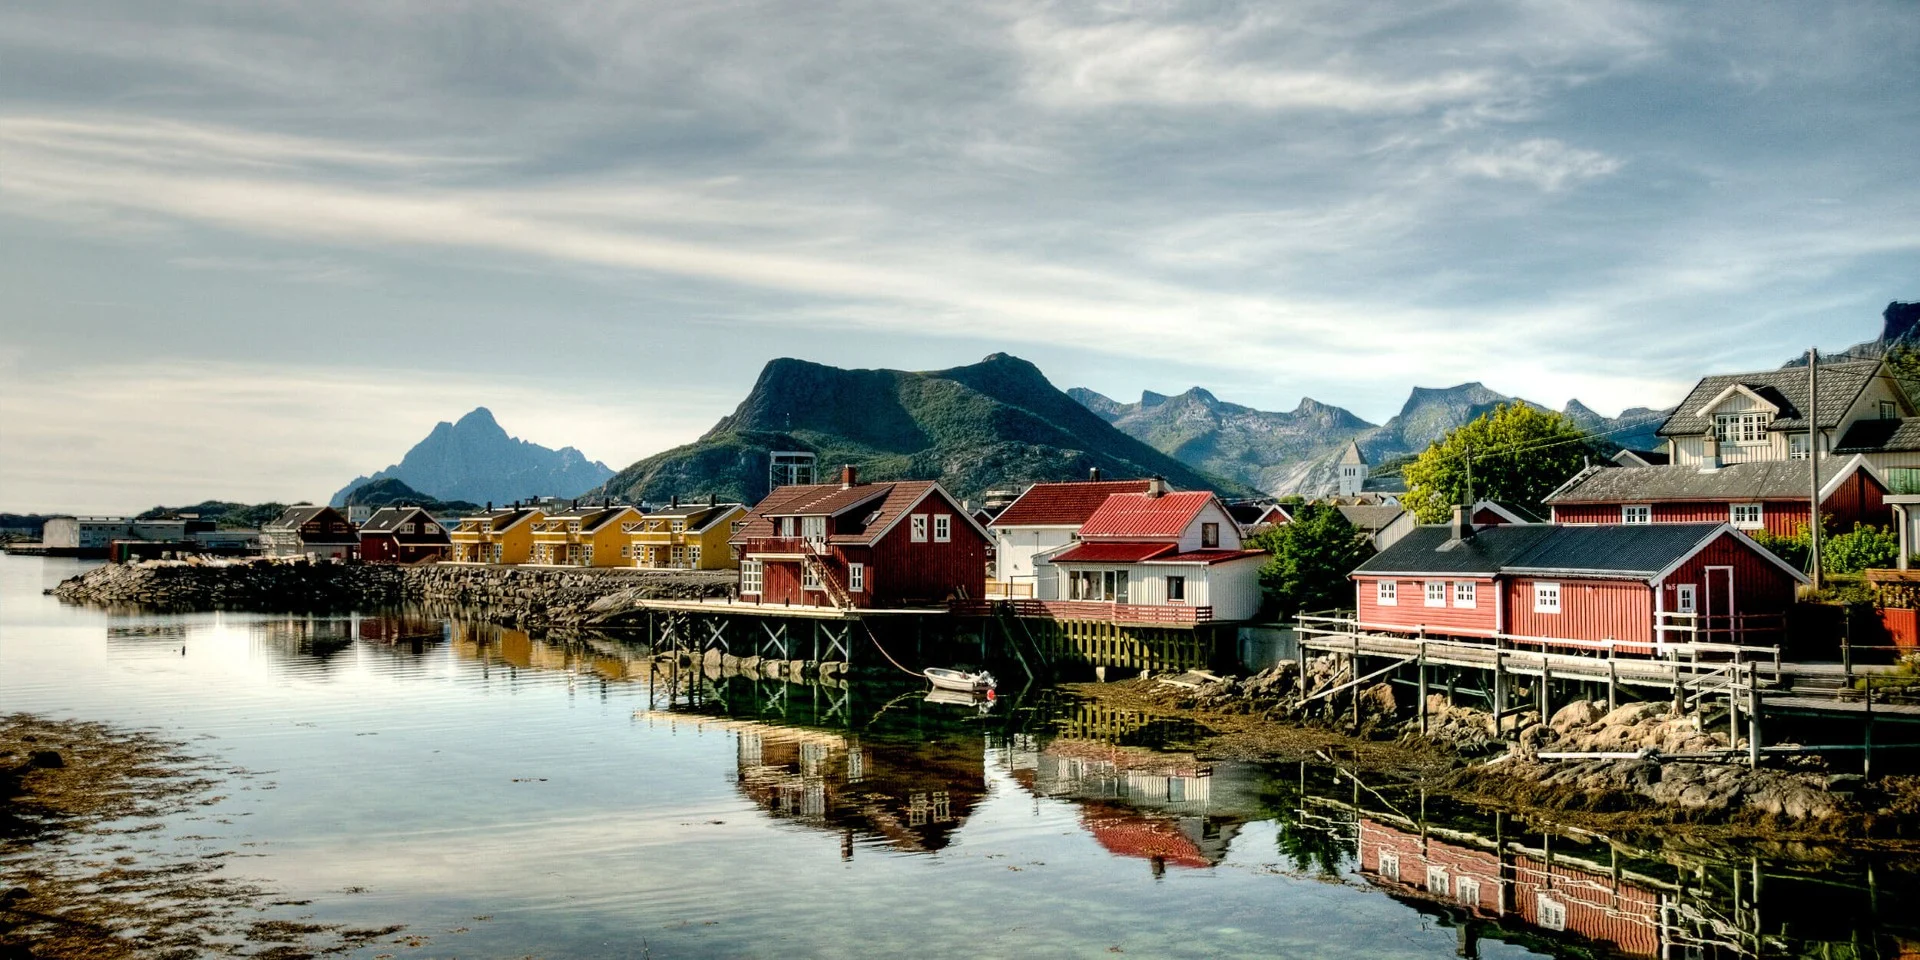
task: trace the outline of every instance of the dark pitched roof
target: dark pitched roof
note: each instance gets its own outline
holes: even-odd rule
[[[1706,473],[1691,464],[1642,467],[1595,467],[1546,497],[1551,504],[1594,503],[1629,503],[1663,501],[1736,501],[1805,499],[1809,494],[1809,468],[1806,460],[1734,463]],[[1828,461],[1822,465],[1823,486],[1854,468],[1854,464],[1836,465]]]
[[[1805,412],[1807,400],[1807,368],[1800,366],[1759,372],[1717,375],[1702,378],[1656,433],[1660,436],[1698,435],[1707,432],[1712,426],[1711,418],[1697,415],[1701,408],[1733,385],[1742,385],[1780,408],[1770,426],[1772,430],[1806,430]],[[1879,370],[1880,360],[1822,364],[1819,370],[1819,415],[1822,428],[1833,428]]]
[[[1548,518],[1541,515],[1537,509],[1531,506],[1512,501],[1481,500],[1474,505],[1476,511],[1490,507],[1509,516],[1515,523],[1545,523]]]
[[[840,521],[841,530],[830,536],[830,542],[843,545],[869,545],[878,540],[897,520],[930,491],[937,491],[948,500],[961,521],[955,527],[963,527],[986,539],[985,534],[959,504],[933,481],[898,481],[860,485],[843,491],[839,484],[783,487],[777,489],[751,511],[742,527],[730,539],[735,542],[753,538],[770,538],[778,535],[772,517],[816,514],[829,507],[836,513],[858,506],[850,524],[845,520]]]
[[[325,505],[301,505],[286,508],[280,516],[270,523],[263,525],[263,530],[294,530],[328,512],[338,512]],[[345,520],[344,514],[340,519]]]
[[[886,483],[870,483],[844,487],[836,482],[830,484],[790,485],[777,488],[754,508],[755,513],[762,516],[833,516],[863,505],[868,501],[887,494],[893,484]]]
[[[1920,418],[1901,418],[1897,419],[1862,419],[1855,422],[1840,439],[1835,448],[1835,453],[1913,452],[1920,451]]]
[[[1665,465],[1670,462],[1670,457],[1666,452],[1623,448],[1610,458],[1613,462],[1622,466],[1652,466]]]
[[[1514,525],[1485,528],[1467,541],[1450,544],[1451,530],[1445,526],[1421,526],[1356,569],[1355,574],[1518,574],[1579,575],[1650,578],[1689,555],[1714,536],[1733,530],[1729,525],[1705,524],[1584,525],[1580,526]]]
[[[1342,505],[1335,508],[1358,530],[1369,534],[1376,533],[1392,523],[1406,511],[1398,505]]]
[[[994,518],[993,526],[1078,526],[1086,522],[1110,495],[1118,493],[1141,493],[1147,490],[1150,480],[1127,480],[1123,481],[1082,481],[1033,484]]]
[[[418,514],[420,520],[427,522],[437,522],[420,507],[406,506],[389,506],[378,509],[361,527],[362,533],[392,533],[398,531],[402,524],[411,520]]]
[[[1284,518],[1288,516],[1286,509],[1276,504],[1254,503],[1234,503],[1225,505],[1227,510],[1234,520],[1244,526],[1260,523],[1271,511],[1278,511],[1280,517]]]

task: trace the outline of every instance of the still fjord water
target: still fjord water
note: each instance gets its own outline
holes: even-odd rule
[[[242,769],[214,807],[174,818],[181,843],[224,844],[253,853],[229,868],[303,904],[284,915],[370,927],[401,923],[424,942],[375,944],[354,954],[432,957],[1146,957],[1905,956],[1920,940],[1901,917],[1914,885],[1905,864],[1860,855],[1816,862],[1754,852],[1613,848],[1604,841],[1422,803],[1406,789],[1376,791],[1324,766],[1217,764],[1164,745],[1179,726],[1089,709],[1043,690],[1007,696],[989,712],[925,701],[920,685],[860,674],[844,687],[664,676],[649,670],[644,637],[536,636],[417,610],[322,618],[249,613],[131,614],[65,607],[41,591],[86,566],[74,561],[0,558],[0,709],[158,729]],[[1509,892],[1481,893],[1476,863]]]

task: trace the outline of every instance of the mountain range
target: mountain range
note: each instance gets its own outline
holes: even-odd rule
[[[1473,382],[1446,388],[1415,387],[1398,414],[1377,426],[1342,408],[1306,398],[1291,412],[1271,412],[1222,401],[1198,386],[1174,397],[1147,391],[1137,403],[1122,403],[1085,388],[1072,388],[1069,395],[1120,430],[1199,469],[1271,494],[1325,494],[1336,490],[1337,464],[1349,441],[1356,441],[1371,464],[1376,466],[1419,453],[1449,431],[1506,402],[1524,402]],[[1573,400],[1563,412],[1584,430],[1611,446],[1650,447],[1657,442],[1654,434],[1666,412],[1634,407],[1610,419]]]
[[[358,477],[335,494],[329,502],[342,507],[356,488],[373,481],[396,479],[412,490],[438,500],[501,503],[538,496],[575,497],[607,480],[614,472],[605,464],[587,459],[580,451],[570,446],[556,450],[508,435],[487,408],[479,407],[452,423],[443,421],[405,454],[401,461],[369,476]]]
[[[856,464],[863,479],[937,479],[958,497],[978,499],[989,490],[1020,488],[1033,481],[1085,478],[1094,467],[1113,478],[1161,475],[1177,487],[1243,495],[1254,492],[1244,484],[1210,475],[1126,434],[1053,385],[1031,362],[998,352],[975,364],[930,372],[843,369],[795,359],[771,360],[739,407],[695,442],[649,457],[625,468],[592,494],[660,501],[671,496],[758,500],[769,490],[768,455],[773,450],[814,451],[823,483],[845,464]]]

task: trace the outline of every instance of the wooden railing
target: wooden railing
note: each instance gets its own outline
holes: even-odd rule
[[[1003,611],[1017,617],[1062,620],[1077,620],[1119,623],[1189,625],[1213,622],[1213,609],[1209,606],[1124,604],[1100,601],[1073,601],[1025,599],[993,600],[956,599],[950,602],[950,611],[958,615],[983,616]]]
[[[821,554],[825,552],[825,542],[796,537],[768,537],[764,538],[749,538],[745,544],[745,554],[750,556],[754,554]]]

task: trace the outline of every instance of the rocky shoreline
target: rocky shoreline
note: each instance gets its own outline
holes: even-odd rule
[[[411,603],[427,603],[469,608],[488,620],[519,627],[618,626],[633,616],[635,600],[721,598],[733,593],[733,572],[588,568],[577,569],[445,564],[393,565],[262,558],[242,561],[151,561],[101,566],[59,583],[50,593],[63,602],[175,612],[240,609],[280,612],[326,612],[369,609]]]
[[[1920,778],[1894,775],[1869,782],[1857,774],[1835,771],[1817,757],[1776,758],[1756,769],[1737,759],[1745,742],[1729,743],[1724,732],[1701,729],[1697,714],[1674,716],[1668,703],[1638,701],[1609,710],[1604,703],[1577,701],[1564,705],[1543,723],[1533,715],[1510,716],[1497,728],[1489,711],[1449,703],[1442,693],[1429,696],[1424,734],[1412,704],[1384,682],[1305,701],[1296,664],[1286,663],[1243,679],[1189,674],[1074,686],[1073,692],[1108,705],[1189,719],[1209,732],[1197,746],[1213,754],[1247,760],[1288,760],[1341,750],[1375,775],[1400,778],[1470,802],[1549,813],[1597,829],[1632,829],[1681,824],[1724,826],[1736,834],[1920,841]],[[1338,671],[1335,657],[1309,661],[1306,695],[1330,688]],[[1559,754],[1597,754],[1564,759]]]

